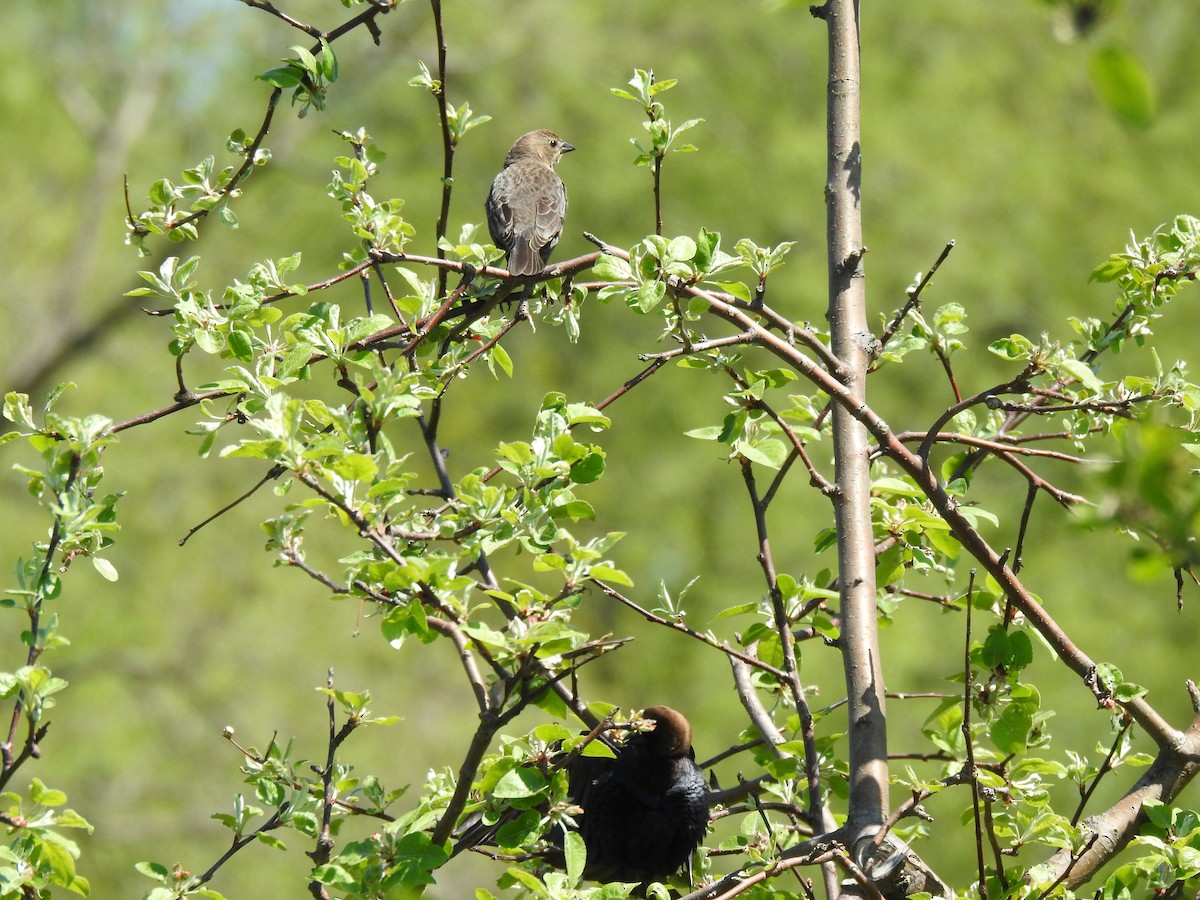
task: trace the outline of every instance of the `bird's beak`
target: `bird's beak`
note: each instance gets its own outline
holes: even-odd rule
[[[563,141],[560,148],[562,153],[573,151],[576,149],[573,145],[568,142]]]

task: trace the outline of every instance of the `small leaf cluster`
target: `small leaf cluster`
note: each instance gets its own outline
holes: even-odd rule
[[[91,834],[93,827],[74,810],[65,807],[67,796],[62,791],[49,788],[35,777],[30,785],[25,797],[13,791],[0,793],[0,820],[10,829],[11,841],[0,849],[0,888],[6,897],[49,897],[53,888],[60,888],[81,896],[90,895],[90,883],[76,872],[76,861],[81,854],[77,843],[63,834],[60,829],[82,829]]]
[[[649,235],[631,249],[629,261],[611,254],[603,255],[595,266],[595,273],[609,282],[598,293],[598,298],[605,303],[618,298],[636,312],[644,314],[657,309],[666,297],[680,298],[680,288],[695,286],[717,291],[735,300],[750,303],[756,294],[743,282],[717,280],[713,277],[732,268],[745,267],[754,272],[761,287],[768,274],[783,264],[783,258],[793,244],[786,242],[771,248],[761,248],[749,239],[740,239],[736,246],[737,256],[721,250],[719,233],[702,229],[695,239],[684,235],[669,238],[659,235]],[[702,296],[691,295],[686,307],[664,310],[669,328],[677,326],[677,318],[681,316],[689,321],[697,321],[709,305]]]
[[[229,203],[242,194],[240,185],[255,167],[262,167],[270,162],[271,154],[239,129],[230,134],[226,144],[228,152],[244,157],[241,166],[226,165],[216,172],[214,157],[210,155],[182,173],[182,180],[178,183],[166,178],[155,181],[148,192],[148,207],[136,216],[131,215],[127,222],[126,244],[133,246],[143,257],[151,253],[146,240],[152,235],[164,235],[175,243],[199,238],[198,220],[215,210],[220,222],[230,228],[237,228],[238,220]]]
[[[340,138],[353,146],[354,156],[338,156],[335,161],[338,167],[328,188],[329,196],[341,204],[344,219],[349,222],[354,233],[363,243],[345,255],[343,268],[349,269],[368,259],[371,251],[388,251],[400,254],[415,231],[399,214],[404,202],[400,199],[376,201],[366,190],[369,179],[377,173],[381,164],[387,160],[386,153],[370,142],[370,136],[361,128],[354,132],[342,132]]]
[[[64,577],[76,559],[88,558],[102,578],[116,580],[117,570],[103,553],[112,546],[117,529],[116,505],[120,495],[99,493],[102,479],[101,455],[115,441],[106,431],[112,422],[100,416],[72,417],[55,411],[64,390],[53,391],[37,416],[24,394],[6,394],[2,414],[14,427],[0,438],[5,445],[22,439],[41,457],[41,467],[13,466],[26,477],[29,492],[51,521],[46,539],[34,542],[30,554],[17,560],[15,585],[4,590],[0,608],[18,612],[27,626],[20,638],[25,665],[0,673],[0,700],[10,708],[10,726],[0,758],[0,788],[5,788],[28,761],[41,756],[57,694],[69,686],[44,663],[44,653],[69,646],[69,639],[60,632],[57,605],[64,588]],[[9,789],[0,794],[0,819],[7,828],[8,840],[0,849],[0,879],[5,896],[48,896],[55,886],[85,896],[89,893],[89,882],[75,870],[80,848],[60,830],[67,828],[92,828],[84,818],[66,806],[67,795],[34,779],[25,795]]]
[[[289,48],[296,56],[282,60],[284,64],[260,74],[258,78],[280,90],[292,90],[291,101],[293,107],[299,105],[298,116],[304,118],[311,109],[324,110],[329,88],[338,79],[338,62],[331,44],[322,39],[317,54],[299,45]]]
[[[619,88],[610,89],[614,95],[637,103],[647,117],[643,125],[649,135],[649,143],[636,139],[630,139],[638,151],[635,164],[641,166],[655,166],[669,151],[681,152],[696,151],[696,147],[690,144],[674,145],[682,133],[703,122],[701,118],[692,118],[675,127],[665,116],[665,109],[657,95],[674,87],[677,83],[676,79],[657,81],[652,70],[635,69],[633,76],[628,83],[634,90],[630,91]]]
[[[79,417],[60,415],[54,409],[70,385],[63,385],[51,392],[44,404],[38,423],[27,395],[11,392],[5,396],[3,416],[16,427],[0,436],[0,445],[24,438],[41,457],[41,468],[31,468],[17,462],[13,467],[27,478],[27,491],[55,521],[50,540],[34,544],[34,554],[17,565],[18,589],[5,591],[11,599],[0,600],[0,606],[34,608],[45,600],[57,598],[61,590],[61,576],[76,558],[86,557],[106,580],[116,581],[117,570],[102,552],[112,545],[117,529],[115,507],[122,494],[97,494],[104,474],[100,457],[114,439],[107,431],[112,420],[98,414]],[[45,647],[48,635],[38,634],[30,642],[31,646]]]
[[[798,378],[791,370],[779,368],[760,370],[745,368],[733,378],[738,387],[724,394],[724,402],[733,409],[724,418],[720,426],[707,426],[686,432],[687,436],[703,440],[713,440],[729,446],[729,458],[743,460],[778,471],[789,457],[789,438],[817,441],[821,440],[821,433],[812,426],[816,414],[801,395],[791,396],[794,405],[779,412],[778,417],[772,416],[770,408],[763,402],[768,390],[781,388]],[[715,354],[705,362],[731,368],[740,360],[734,355]],[[790,428],[790,435],[785,436],[784,427]]]
[[[1193,896],[1200,887],[1200,816],[1193,810],[1173,807],[1154,800],[1147,800],[1143,807],[1150,824],[1134,840],[1134,844],[1143,850],[1143,854],[1134,861],[1121,866],[1106,880],[1102,889],[1095,895],[1101,900],[1127,900],[1148,895],[1168,897]]]

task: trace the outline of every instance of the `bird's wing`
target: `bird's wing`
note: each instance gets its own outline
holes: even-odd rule
[[[553,248],[560,236],[567,209],[567,197],[565,187],[556,176],[537,199],[532,242],[540,253],[543,248]]]
[[[501,172],[493,182],[486,204],[486,208],[489,231],[493,242],[497,247],[508,250],[513,242],[513,215],[510,200],[510,181],[504,177],[505,173]]]

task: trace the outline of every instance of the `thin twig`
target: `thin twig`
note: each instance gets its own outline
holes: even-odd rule
[[[437,44],[437,87],[434,93],[437,105],[443,152],[443,168],[441,202],[436,226],[437,256],[444,259],[445,253],[441,241],[445,237],[449,217],[453,184],[453,164],[455,147],[450,128],[447,95],[447,47],[443,27],[441,0],[431,0]],[[446,289],[446,269],[438,269],[438,296],[444,296]]]
[[[932,266],[915,287],[909,290],[906,302],[885,328],[880,338],[880,349],[886,346],[912,309],[919,306],[921,294],[955,246],[955,240],[949,240]]]
[[[332,812],[335,805],[335,791],[333,782],[337,749],[357,725],[353,720],[348,720],[341,730],[337,728],[335,703],[333,695],[334,674],[331,668],[327,673],[326,687],[328,691],[326,700],[328,723],[327,757],[324,766],[318,772],[321,778],[322,787],[321,810],[321,824],[313,850],[308,853],[315,866],[323,866],[329,861],[335,842],[331,833]],[[328,900],[328,894],[323,884],[315,879],[309,882],[309,892],[319,900]]]
[[[783,671],[753,656],[734,649],[724,642],[718,642],[713,636],[696,631],[678,619],[667,619],[642,607],[605,582],[597,579],[589,580],[605,594],[621,603],[651,622],[680,632],[720,651],[732,659],[737,659],[774,677],[782,683],[786,683],[786,676]]]
[[[966,603],[965,630],[963,657],[963,672],[964,676],[962,725],[966,754],[965,770],[968,775],[971,791],[979,893],[981,900],[987,900],[987,882],[984,855],[979,783],[974,754],[973,737],[970,726],[972,691],[973,684],[971,658],[973,588],[976,571],[972,569],[969,575]]]
[[[1104,760],[1091,783],[1083,793],[1078,806],[1071,820],[1072,827],[1077,825],[1087,804],[1104,776],[1112,770],[1112,763],[1126,733],[1132,725],[1132,721],[1125,717],[1117,734]]]
[[[292,26],[304,32],[318,41],[324,41],[328,40],[327,36],[319,29],[295,19],[279,10],[268,0],[240,0],[248,6],[266,11]]]
[[[188,530],[184,537],[177,542],[180,547],[184,546],[191,537],[200,530],[251,497],[269,481],[280,477],[285,470],[283,466],[275,465],[270,468],[259,481],[246,491]]]

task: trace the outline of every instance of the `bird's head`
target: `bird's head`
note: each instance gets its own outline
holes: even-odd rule
[[[526,133],[517,140],[510,149],[505,160],[505,167],[517,161],[537,161],[553,168],[565,153],[572,151],[575,147],[551,131],[542,129]]]
[[[644,734],[645,744],[651,755],[662,759],[677,758],[692,755],[692,740],[690,724],[682,714],[668,706],[646,708],[642,717],[655,723],[654,730]]]

